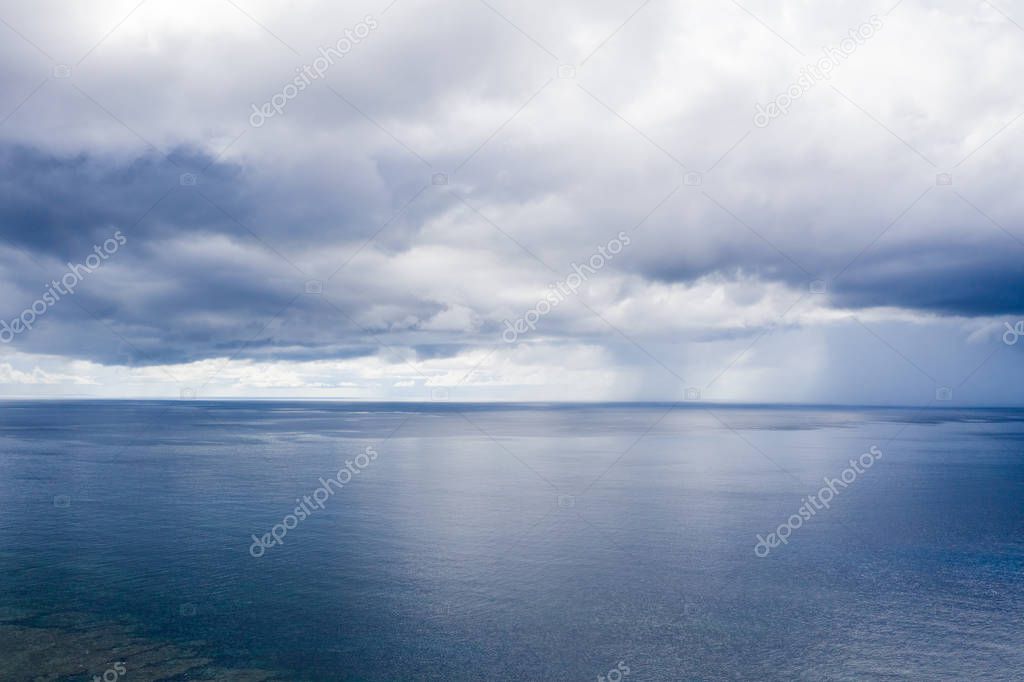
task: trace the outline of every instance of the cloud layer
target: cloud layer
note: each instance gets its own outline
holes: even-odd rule
[[[68,295],[0,349],[0,382],[9,394],[173,395],[202,387],[204,394],[427,399],[441,391],[465,399],[678,399],[699,388],[704,398],[753,401],[930,402],[943,386],[968,403],[1019,402],[1020,348],[1001,341],[1004,325],[1024,317],[1024,198],[1019,194],[1024,97],[1012,84],[1024,64],[1024,17],[993,3],[846,3],[838,7],[750,0],[732,3],[421,1],[335,3],[187,2],[97,2],[87,10],[50,3],[0,3],[0,275],[3,320],[13,321],[72,265],[120,229],[128,243]],[[547,306],[527,332],[504,340],[505,323]],[[611,257],[600,250],[622,232],[630,243]],[[783,105],[766,124],[754,116],[772,102]],[[273,111],[252,125],[254,111]]]

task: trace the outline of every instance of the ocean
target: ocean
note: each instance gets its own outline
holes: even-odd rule
[[[1024,670],[1024,410],[617,404],[380,404],[304,402],[4,401],[0,411],[0,680],[564,680],[1022,680]]]

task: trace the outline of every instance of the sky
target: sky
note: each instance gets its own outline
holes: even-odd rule
[[[257,0],[0,2],[0,397],[261,398],[474,401],[683,401],[933,405],[1021,405],[1024,395],[1024,193],[1020,193],[1024,140],[1024,3],[903,0],[896,2],[398,0],[286,3]]]

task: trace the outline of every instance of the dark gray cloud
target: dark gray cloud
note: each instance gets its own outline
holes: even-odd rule
[[[420,227],[453,212],[463,218],[466,232],[493,239],[503,254],[542,274],[536,282],[556,279],[515,243],[562,270],[589,255],[575,233],[589,227],[572,222],[555,227],[572,238],[573,249],[544,238],[523,217],[507,218],[486,207],[515,205],[520,197],[544,196],[558,173],[530,174],[517,186],[464,192],[468,203],[485,207],[479,214],[443,189],[424,194],[411,183],[398,186],[416,197],[414,206],[394,218],[403,205],[392,200],[383,210],[374,197],[334,195],[303,185],[304,177],[270,177],[195,151],[178,150],[166,157],[151,151],[135,159],[116,160],[83,153],[66,158],[27,147],[0,147],[0,218],[6,244],[32,254],[6,273],[23,298],[11,297],[7,319],[43,290],[32,287],[60,274],[64,262],[79,262],[117,228],[130,239],[113,266],[82,287],[75,303],[51,314],[46,324],[16,342],[21,349],[108,362],[172,364],[228,355],[264,359],[342,358],[374,353],[381,335],[396,344],[412,343],[422,357],[455,354],[483,336],[465,329],[442,342],[435,333],[426,343],[411,336],[417,326],[443,310],[447,302],[423,296],[415,289],[391,293],[364,281],[364,295],[389,308],[386,321],[365,319],[366,300],[358,291],[335,284],[360,285],[344,278],[326,284],[331,303],[305,296],[305,281],[329,276],[335,270],[309,257],[322,249],[336,249],[339,267],[384,225],[385,229],[369,248],[397,254],[413,246]],[[632,233],[636,246],[610,268],[653,282],[690,284],[708,276],[784,283],[802,291],[819,275],[828,281],[832,304],[851,309],[885,306],[967,317],[1022,313],[1022,266],[1010,237],[993,229],[983,240],[965,244],[953,232],[890,244],[882,240],[853,259],[768,226],[767,237],[707,197],[675,194],[663,212]],[[607,207],[600,196],[592,196],[590,217],[608,231],[635,218],[622,209]],[[697,338],[730,338],[737,331],[709,330]],[[493,319],[480,332],[498,335],[502,326]],[[196,173],[196,186],[181,183],[185,173]],[[648,188],[639,187],[653,206],[659,198]],[[510,238],[505,240],[490,223],[495,219]]]

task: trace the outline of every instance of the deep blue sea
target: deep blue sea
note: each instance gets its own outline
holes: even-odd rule
[[[612,405],[502,405],[239,402],[6,402],[0,403],[0,675],[2,680],[478,680],[1023,680],[1024,666],[1024,411],[998,410]],[[788,535],[759,557],[757,537]],[[850,482],[837,484],[852,459],[863,462]],[[836,492],[820,493],[829,478]]]

